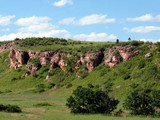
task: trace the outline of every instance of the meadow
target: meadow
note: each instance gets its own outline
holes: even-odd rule
[[[91,115],[83,114],[85,115],[79,114],[71,114],[69,109],[65,107],[66,99],[67,98],[60,96],[54,95],[54,93],[44,93],[42,94],[28,94],[4,95],[0,95],[0,103],[7,104],[12,104],[17,105],[21,107],[23,112],[21,113],[10,113],[0,112],[0,119],[3,120],[35,120],[33,119],[42,120],[157,120],[160,118],[155,118],[139,116],[133,116],[125,114],[121,117],[108,115],[96,114]],[[46,103],[46,102],[50,104],[52,106],[35,106],[36,104],[41,103]]]

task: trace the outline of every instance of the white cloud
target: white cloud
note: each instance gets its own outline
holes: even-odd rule
[[[78,25],[82,25],[80,26],[95,24],[102,24],[111,23],[115,22],[115,19],[113,18],[107,18],[107,15],[102,15],[95,14],[87,16],[86,16],[82,18],[78,19],[80,20],[75,20],[75,18],[71,17],[73,18],[66,18],[60,21],[59,20],[59,24],[66,24],[69,25],[67,24]]]
[[[15,24],[21,27],[17,30],[20,32],[28,33],[29,32],[33,33],[34,32],[38,33],[41,32],[45,32],[53,30],[58,28],[58,26],[56,26],[48,22],[51,20],[49,17],[39,17],[34,16],[26,18],[21,18],[16,21]]]
[[[18,19],[15,23],[16,25],[21,26],[26,26],[33,25],[37,25],[41,23],[48,23],[51,19],[48,17],[41,17],[31,16],[33,17],[22,18]]]
[[[132,29],[128,28],[125,28],[123,29],[129,32],[141,33],[145,33],[156,32],[160,32],[160,27],[152,26],[138,26],[140,27],[130,28]]]
[[[160,39],[147,39],[143,38],[139,40],[142,41],[147,42],[147,41],[151,42],[155,42],[160,41]]]
[[[71,0],[60,0],[58,1],[53,3],[53,5],[59,7],[67,5],[65,4],[73,5],[73,1]]]
[[[48,17],[39,17],[34,16],[26,18],[21,18],[16,21],[15,23],[18,27],[19,25],[18,32],[19,33],[13,33],[6,35],[4,35],[0,37],[0,41],[8,40],[12,40],[16,38],[20,38],[35,37],[52,37],[67,38],[67,39],[71,37],[70,33],[66,30],[64,29],[60,30],[58,29],[59,27],[54,25],[50,23],[49,24],[49,20],[52,20]]]
[[[66,39],[70,38],[70,33],[66,30],[53,30],[49,32],[37,33],[38,34],[30,33],[21,33],[23,32],[13,33],[8,35],[4,35],[0,37],[0,41],[3,41],[12,40],[16,38],[20,38],[35,37],[55,37],[64,38],[68,38]]]
[[[6,26],[10,24],[11,23],[11,19],[12,19],[16,17],[14,15],[4,16],[0,15],[0,25],[2,26]]]
[[[117,39],[117,37],[116,36],[111,34],[112,35],[108,35],[105,33],[99,33],[97,34],[93,32],[94,33],[88,34],[81,34],[73,36],[73,39],[78,40],[92,41],[111,41]]]
[[[154,16],[151,15],[151,14],[147,14],[139,17],[131,18],[127,18],[128,21],[143,21],[141,22],[147,21],[160,22],[160,15]]]
[[[60,21],[59,20],[59,24],[65,24],[66,25],[73,24],[75,19],[76,18],[72,17],[70,18],[66,18]]]
[[[24,27],[19,28],[18,31],[22,32],[26,32],[24,33],[29,32],[37,32],[35,33],[41,32],[45,32],[50,31],[54,29],[57,29],[59,27],[54,25],[53,25],[49,23],[41,23],[37,25],[31,25]]]

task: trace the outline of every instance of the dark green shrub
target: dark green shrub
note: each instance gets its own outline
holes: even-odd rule
[[[123,79],[126,80],[130,78],[131,77],[129,72],[127,72],[123,75]]]
[[[51,104],[46,102],[41,102],[43,103],[38,103],[33,106],[38,107],[49,106],[53,106]]]
[[[104,85],[106,90],[111,91],[112,91],[112,87],[114,84],[109,80],[105,82]]]
[[[127,98],[124,103],[124,107],[127,109],[131,110],[131,113],[135,115],[155,115],[156,113],[156,109],[159,109],[160,107],[160,91],[147,89],[137,89],[135,90],[129,94]]]
[[[67,85],[66,88],[68,88],[72,87],[72,84],[71,83]]]
[[[89,87],[87,88],[94,88],[94,86],[90,83],[86,85]]]
[[[21,108],[19,106],[15,105],[9,105],[11,104],[6,105],[0,104],[0,111],[2,111],[14,113],[18,113],[22,112]]]
[[[38,57],[34,58],[29,59],[29,63],[34,64],[35,67],[40,68],[41,66],[41,65],[40,61]]]
[[[70,96],[67,100],[66,106],[71,109],[71,112],[74,113],[103,113],[108,114],[112,112],[116,107],[119,102],[120,101],[113,99],[115,98],[110,98],[107,93],[99,89],[93,88],[83,88],[82,86],[78,86],[76,90],[73,91],[72,96]]]
[[[119,110],[115,112],[114,111],[114,116],[121,116],[123,112],[121,109]]]
[[[82,78],[80,79],[83,79],[87,77],[88,76],[88,72],[86,71],[82,73],[81,73],[80,77]]]
[[[6,108],[7,107],[2,104],[0,104],[0,111],[4,111]]]
[[[120,54],[118,50],[115,50],[114,55],[115,56],[119,56]]]
[[[134,41],[136,40],[132,41],[131,40],[130,45],[135,46],[139,46],[145,43],[142,41]]]
[[[35,78],[39,77],[38,76],[38,74],[34,73],[33,76]]]
[[[45,90],[45,85],[44,84],[40,84],[36,86],[38,94],[39,93],[46,91]]]
[[[146,64],[144,59],[141,59],[138,65],[139,70],[140,69],[144,68]]]
[[[67,64],[66,68],[66,72],[74,72],[73,68],[75,68],[78,58],[76,57],[72,57],[66,58],[66,57],[62,59],[64,59],[66,64]]]
[[[54,83],[49,83],[46,87],[49,89],[53,88],[55,85]]]
[[[138,84],[134,83],[129,86],[134,89],[138,87],[140,85]]]
[[[18,79],[14,77],[10,80],[12,81],[16,81]]]

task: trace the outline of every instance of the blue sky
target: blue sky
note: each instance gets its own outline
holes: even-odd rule
[[[118,38],[121,41],[126,41],[130,36],[132,40],[154,41],[160,41],[160,11],[159,7],[160,3],[160,0],[0,0],[0,41],[7,40],[12,40],[17,37],[19,38],[32,37],[57,37],[77,40],[96,41],[114,41]]]

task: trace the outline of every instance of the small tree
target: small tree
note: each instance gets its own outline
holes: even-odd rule
[[[66,106],[71,109],[71,112],[74,113],[104,113],[108,114],[112,112],[116,107],[119,102],[119,101],[113,98],[110,98],[107,93],[95,87],[91,87],[85,88],[81,86],[80,86],[75,90],[73,91],[72,96],[70,96],[67,100]],[[91,86],[90,84],[89,86]]]
[[[124,103],[124,107],[127,109],[131,110],[131,113],[137,115],[155,115],[156,111],[156,109],[159,109],[160,107],[160,91],[147,89],[138,89],[136,90],[131,93],[130,94],[127,98]]]
[[[131,41],[131,38],[129,36],[128,41]]]
[[[119,42],[119,39],[116,39],[116,44],[120,43]]]

